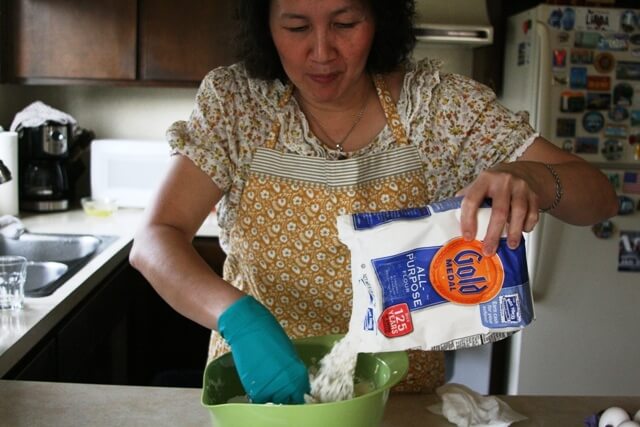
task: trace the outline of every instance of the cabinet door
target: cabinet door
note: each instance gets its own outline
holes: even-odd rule
[[[136,79],[136,23],[137,15],[136,2],[129,0],[111,0],[107,2],[76,0],[6,0],[7,14],[6,20],[8,44],[6,78],[15,81],[56,79],[60,78],[126,80]]]
[[[57,354],[57,349],[55,337],[48,337],[40,343],[25,356],[4,378],[25,381],[58,381]]]
[[[57,333],[59,373],[60,381],[69,382],[116,384],[125,384],[127,380],[127,365],[128,317],[130,301],[131,268],[124,262],[106,281],[97,288],[93,292],[66,320]]]
[[[140,79],[153,81],[198,82],[212,69],[218,66],[231,64],[234,60],[233,45],[233,31],[232,10],[234,6],[233,0],[169,0],[161,2],[150,0],[140,0],[140,18],[139,25],[140,53],[139,63]]]

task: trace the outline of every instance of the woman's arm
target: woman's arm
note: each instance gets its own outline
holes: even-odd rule
[[[274,316],[260,303],[223,280],[212,270],[190,244],[196,232],[217,201],[221,199],[222,193],[212,180],[186,157],[175,155],[172,166],[135,237],[130,257],[131,264],[142,273],[164,300],[183,315],[210,329],[217,329],[230,346],[237,371],[245,390],[254,403],[304,403],[304,394],[310,390],[307,368],[297,355],[293,345]]]
[[[484,241],[484,250],[487,255],[495,253],[502,231],[506,224],[508,232],[507,241],[512,249],[518,245],[523,231],[527,232],[532,230],[539,220],[540,210],[553,206],[557,198],[559,203],[548,213],[566,222],[575,225],[589,225],[615,215],[618,207],[615,191],[604,174],[596,168],[580,158],[558,148],[548,141],[539,136],[517,161],[509,163],[501,163],[483,172],[469,185],[458,194],[465,196],[462,206],[461,223],[461,232],[465,238],[474,239],[478,233],[476,219],[477,209],[485,198],[492,198],[492,214]],[[550,170],[545,164],[551,165]]]
[[[206,217],[222,195],[221,191],[206,174],[184,156],[177,155],[172,158],[171,168],[152,204],[147,210],[144,221],[135,236],[130,256],[130,263],[141,272],[163,299],[184,316],[210,329],[217,329],[217,321],[222,312],[244,294],[233,286],[224,281],[213,271],[192,246],[192,239]]]

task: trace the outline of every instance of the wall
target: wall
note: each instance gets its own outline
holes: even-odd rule
[[[85,86],[34,86],[0,85],[0,126],[8,129],[16,113],[35,101],[41,101],[52,107],[65,112],[75,117],[81,127],[93,130],[98,138],[164,139],[166,128],[176,120],[187,119],[192,109],[196,92],[196,88],[157,88],[135,87]]]
[[[441,71],[451,73],[455,73],[468,76],[472,76],[473,66],[473,48],[459,45],[437,44],[429,44],[422,42],[418,42],[414,50],[413,55],[414,59],[419,59],[425,57],[436,58],[440,59],[443,63]]]

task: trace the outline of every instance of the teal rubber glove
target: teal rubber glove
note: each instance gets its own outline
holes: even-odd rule
[[[298,356],[292,343],[276,319],[265,307],[252,297],[247,295],[240,298],[223,312],[218,321],[219,331],[230,346],[238,374],[245,391],[253,403],[262,403],[295,404],[304,403],[304,394],[309,393],[310,387],[307,369]]]

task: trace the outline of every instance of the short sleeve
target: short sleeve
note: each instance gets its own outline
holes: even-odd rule
[[[431,125],[429,135],[432,144],[438,147],[444,158],[442,165],[447,170],[446,181],[439,183],[448,190],[440,196],[449,196],[470,183],[482,171],[498,163],[516,160],[534,140],[537,135],[528,123],[524,114],[513,113],[499,104],[493,91],[484,85],[463,76],[452,74],[445,74],[434,88],[431,99],[429,113]]]
[[[232,109],[234,105],[233,96],[233,77],[226,69],[220,68],[210,72],[203,80],[196,95],[196,103],[188,121],[177,121],[168,128],[166,136],[171,148],[172,154],[180,154],[187,157],[204,172],[211,177],[213,181],[222,191],[227,192],[232,184],[234,165],[237,161],[237,154],[230,143],[232,124],[228,122],[230,117],[234,117]]]

